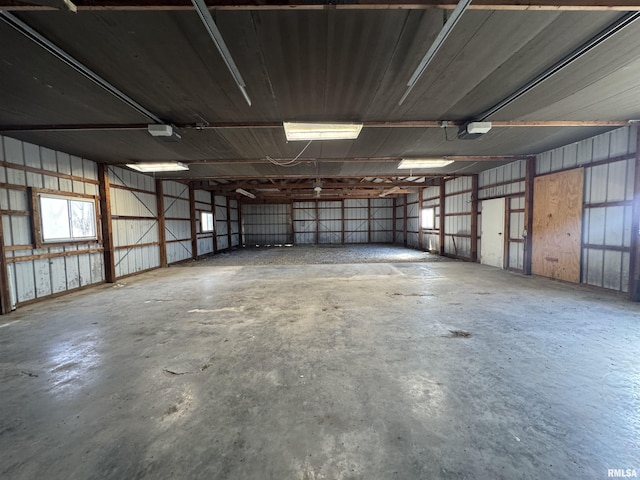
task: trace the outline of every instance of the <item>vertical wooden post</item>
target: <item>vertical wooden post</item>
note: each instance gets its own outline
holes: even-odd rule
[[[445,251],[445,217],[446,213],[445,211],[446,189],[446,179],[441,178],[440,182],[439,217],[439,251],[440,255],[444,255]]]
[[[158,231],[160,266],[162,269],[168,266],[167,258],[167,249],[166,238],[165,217],[164,198],[163,189],[163,181],[157,178],[156,183],[156,193],[157,211]]]
[[[634,194],[632,212],[631,239],[630,262],[629,291],[629,299],[636,302],[640,301],[640,128],[638,128],[634,178]]]
[[[505,203],[505,214],[503,232],[503,268],[506,269],[510,268],[509,261],[509,244],[511,224],[511,200],[509,196],[504,199]]]
[[[367,243],[371,243],[372,235],[372,218],[371,199],[369,198],[367,199],[368,219],[368,238]]]
[[[2,216],[0,214],[0,314],[6,314],[11,312],[11,306],[10,289],[8,277],[6,257],[5,244],[2,220]]]
[[[218,252],[217,232],[216,209],[216,198],[215,193],[213,190],[211,193],[212,217],[213,215],[213,250],[214,254]]]
[[[241,199],[236,201],[237,210],[237,214],[238,236],[238,247],[244,247],[244,235],[242,211],[242,203]]]
[[[195,259],[198,257],[198,248],[197,227],[196,208],[195,193],[195,189],[193,185],[193,182],[189,182],[189,195],[190,217],[191,240],[192,252],[192,258]]]
[[[227,219],[227,228],[228,246],[229,251],[232,247],[232,227],[230,199],[228,195],[226,197]]]
[[[397,197],[393,196],[392,210],[392,242],[390,243],[395,244],[396,242],[396,220]]]
[[[423,243],[423,228],[422,221],[423,199],[423,190],[421,186],[418,189],[418,245],[420,250],[424,250]]]
[[[404,218],[403,227],[403,244],[406,248],[407,247],[408,243],[408,195],[404,194],[403,214]]]
[[[479,179],[477,174],[472,174],[471,211],[471,262],[477,262],[478,258],[478,206],[479,186],[478,187]]]
[[[524,244],[523,267],[523,275],[532,275],[532,246],[533,206],[533,192],[536,164],[536,157],[529,157],[526,159],[525,182],[525,192],[524,219],[525,227]]]
[[[289,204],[289,219],[291,235],[290,236],[290,243],[293,244],[295,243],[295,233],[294,212],[294,202],[292,199]]]
[[[318,244],[320,243],[319,232],[319,227],[320,223],[319,216],[319,202],[316,198],[315,203],[315,222],[316,220],[315,228],[316,238],[315,243]]]
[[[341,201],[341,242],[344,246],[345,242],[345,201],[343,198]]]
[[[108,165],[99,162],[98,167],[101,225],[103,248],[105,275],[105,281],[108,283],[114,283],[116,280],[116,274],[112,227],[111,205],[110,196],[110,184],[108,172]]]

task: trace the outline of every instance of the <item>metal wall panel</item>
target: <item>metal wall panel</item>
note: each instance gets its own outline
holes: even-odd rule
[[[104,281],[102,254],[80,253],[102,247],[94,242],[64,247],[49,247],[36,249],[32,238],[31,213],[29,209],[28,194],[24,187],[44,188],[58,192],[62,195],[68,193],[97,194],[97,185],[89,183],[97,179],[97,165],[87,160],[0,135],[0,160],[11,165],[0,167],[0,207],[4,212],[1,220],[3,225],[10,293],[14,307],[18,304],[92,284]],[[57,177],[58,173],[78,176],[73,180]],[[32,259],[36,255],[48,255],[44,258]]]
[[[202,190],[195,190],[194,194],[195,202],[196,219],[197,245],[197,256],[199,256],[214,253],[214,248],[215,222],[214,224],[214,232],[202,232],[201,217],[201,213],[204,212],[213,213],[212,198],[211,192]]]
[[[221,195],[215,195],[215,212],[214,219],[215,217],[217,247],[219,251],[229,249],[228,225],[227,220],[229,213],[227,209],[227,198]]]
[[[149,258],[149,246],[140,246],[146,244],[159,242],[157,215],[157,202],[155,192],[155,180],[148,176],[119,167],[110,166],[108,170],[109,178],[111,185],[111,205],[113,238],[115,251],[114,256],[117,278],[160,266],[159,255],[159,247],[154,244],[155,258]]]
[[[605,288],[626,292],[628,288],[629,262],[633,189],[637,127],[624,127],[580,142],[562,147],[539,155],[536,162],[536,172],[547,173],[576,166],[584,168],[584,202],[582,232],[582,249],[581,282]],[[595,162],[605,162],[609,159],[618,159],[622,160],[592,165]]]
[[[419,235],[418,231],[419,223],[419,217],[420,213],[418,210],[418,197],[417,193],[412,193],[406,195],[407,209],[406,225],[407,229],[407,246],[413,248],[420,248],[419,241]]]
[[[173,181],[163,181],[163,202],[165,222],[166,256],[168,264],[174,263],[188,259],[193,258],[191,236],[191,214],[189,194],[189,189],[188,185]]]
[[[293,202],[292,206],[294,226],[294,244],[316,244],[316,217],[315,202]]]
[[[288,204],[242,204],[242,217],[244,241],[246,245],[271,245],[286,244],[292,242],[290,209]]]

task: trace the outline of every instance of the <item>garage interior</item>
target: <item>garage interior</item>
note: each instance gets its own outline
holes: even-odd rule
[[[0,0],[0,401],[0,475],[4,478],[272,478],[317,479],[396,478],[599,478],[631,476],[640,468],[640,157],[639,141],[640,7],[627,0],[346,1]]]

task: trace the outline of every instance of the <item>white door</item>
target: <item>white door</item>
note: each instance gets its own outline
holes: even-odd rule
[[[505,210],[506,200],[502,198],[487,200],[482,201],[481,227],[481,263],[500,268],[504,268],[505,223]]]

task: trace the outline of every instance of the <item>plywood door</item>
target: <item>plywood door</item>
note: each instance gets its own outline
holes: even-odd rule
[[[499,199],[486,200],[482,201],[482,218],[481,241],[481,263],[500,268],[504,268],[505,224],[505,198],[497,198]]]
[[[584,169],[575,169],[569,171],[537,177],[534,184],[533,220],[532,237],[532,270],[535,274],[576,283],[580,283],[581,228],[582,224]]]

